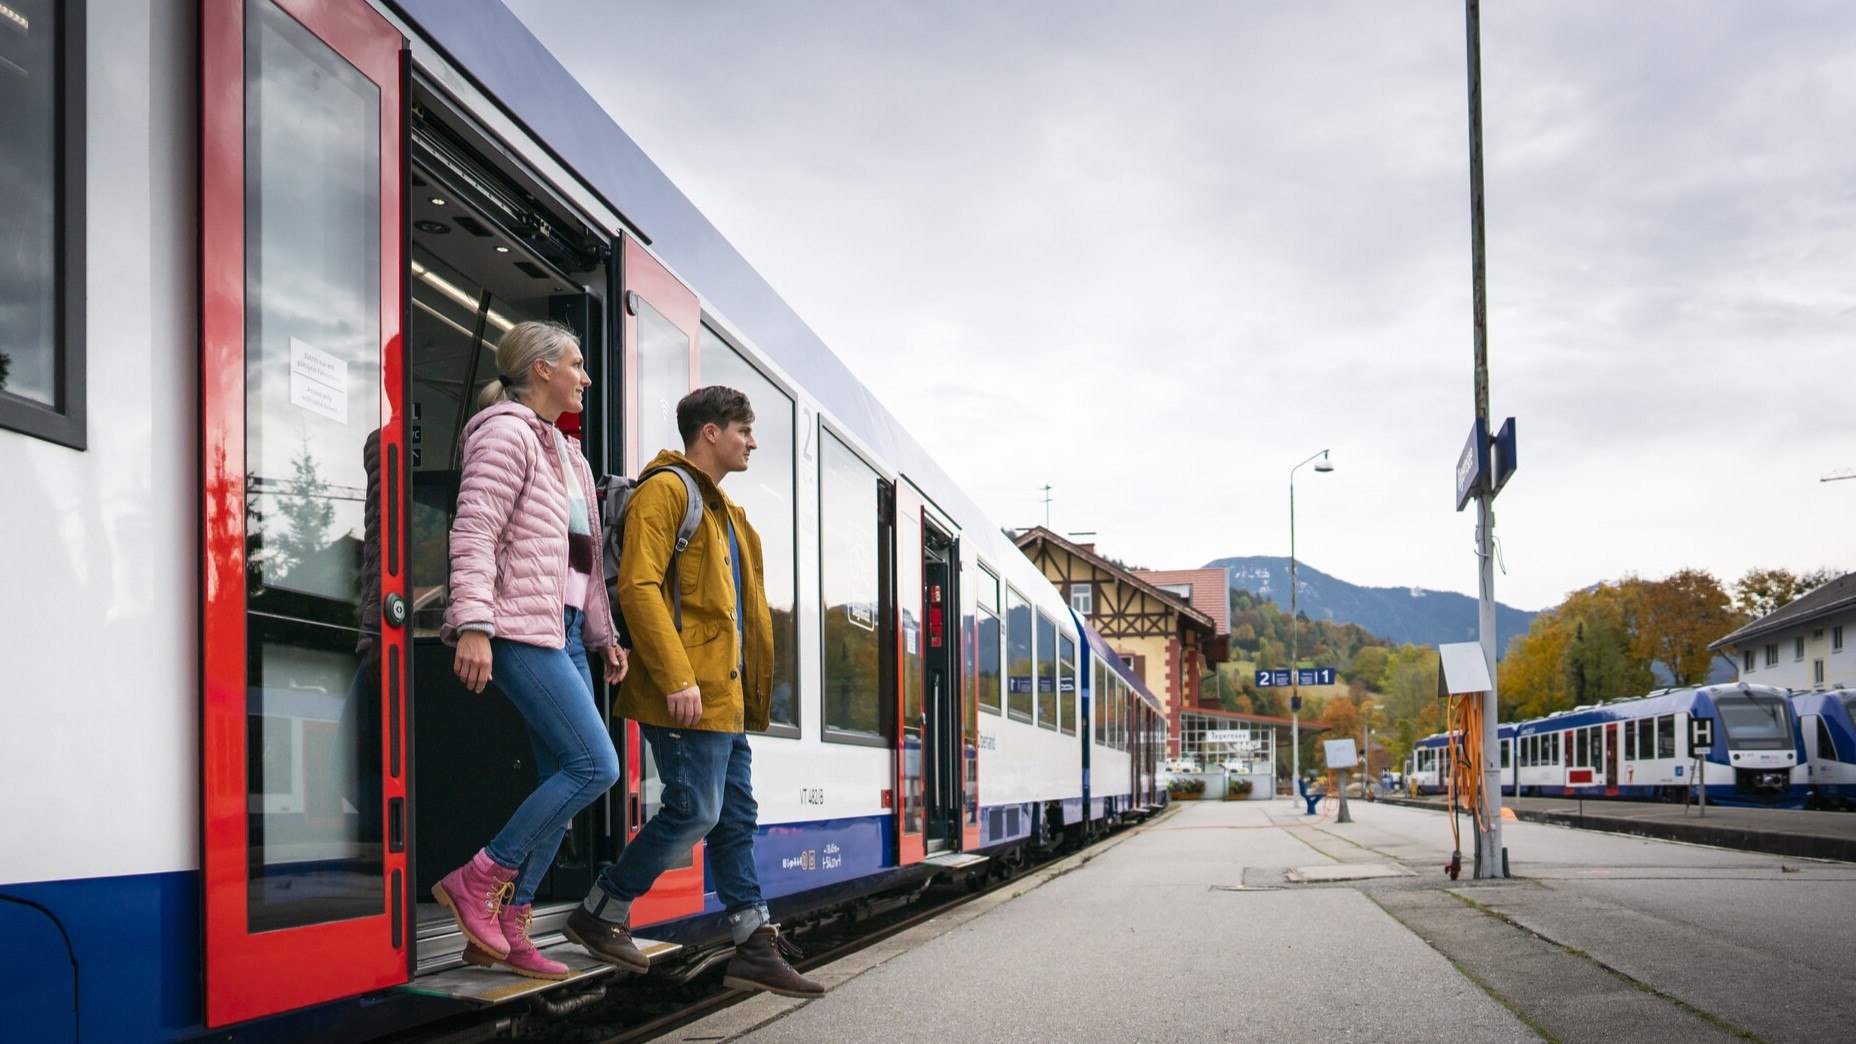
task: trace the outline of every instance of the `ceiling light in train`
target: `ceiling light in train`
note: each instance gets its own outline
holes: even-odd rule
[[[478,300],[431,270],[421,262],[414,260],[411,264],[412,272],[428,284],[460,304],[474,311],[480,306]],[[513,323],[492,309],[488,313],[488,321],[505,333],[513,327]]]

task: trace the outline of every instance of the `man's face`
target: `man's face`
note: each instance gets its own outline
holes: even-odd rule
[[[715,443],[717,460],[728,473],[748,470],[750,453],[757,447],[753,437],[751,424],[731,420],[725,427],[720,429]]]

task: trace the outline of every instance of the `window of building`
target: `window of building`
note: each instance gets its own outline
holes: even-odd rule
[[[1059,728],[1063,733],[1073,735],[1077,732],[1077,695],[1076,644],[1070,633],[1059,633],[1058,647]]]
[[[1749,649],[1743,653],[1743,672],[1752,672],[1756,670],[1755,666],[1756,656],[1754,651]]]
[[[1175,596],[1183,601],[1189,601],[1191,596],[1192,588],[1190,583],[1166,583],[1154,585],[1159,589]]]
[[[1007,588],[1007,647],[1007,706],[1009,716],[1017,720],[1031,722],[1034,702],[1033,626],[1031,609],[1023,597],[1015,589]]]
[[[701,332],[701,364],[704,383],[729,386],[746,393],[756,416],[752,428],[757,447],[749,470],[729,480],[727,494],[745,510],[762,542],[764,583],[773,626],[773,680],[770,709],[771,734],[799,735],[797,642],[799,633],[796,611],[797,567],[795,406],[793,400],[706,325]]]
[[[84,133],[83,50],[85,5],[77,0],[6,0],[0,16],[0,96],[7,100],[0,113],[0,254],[0,314],[5,317],[4,341],[0,341],[0,426],[78,449],[86,448],[84,318]]]
[[[1824,628],[1815,628],[1812,632],[1811,637],[1812,641],[1821,641],[1824,637]]]
[[[1844,646],[1844,627],[1840,625],[1831,627],[1831,644],[1833,652],[1841,651]]]
[[[1825,678],[1825,665],[1823,659],[1815,659],[1813,662],[1813,684],[1821,686],[1824,682]]]
[[[826,738],[854,742],[883,743],[878,629],[879,583],[879,474],[828,430],[820,440],[820,564],[823,604],[823,660],[822,681]]]
[[[1093,613],[1093,590],[1092,585],[1085,583],[1074,583],[1069,586],[1069,598],[1072,609],[1080,615],[1087,616]]]
[[[1676,735],[1676,721],[1674,715],[1663,715],[1656,718],[1657,758],[1673,758],[1677,756]]]
[[[1794,661],[1803,661],[1805,657],[1805,649],[1806,639],[1801,635],[1794,639]]]
[[[1002,711],[1001,680],[1001,626],[998,610],[999,581],[996,575],[983,567],[979,570],[978,589],[978,609],[976,637],[978,669],[977,702],[981,709],[996,714]]]
[[[1768,667],[1775,666],[1778,661],[1778,645],[1775,643],[1769,643],[1765,647],[1764,665]]]
[[[1056,627],[1053,621],[1041,611],[1036,614],[1036,647],[1034,651],[1037,667],[1037,724],[1045,728],[1056,729],[1058,725],[1057,657]]]

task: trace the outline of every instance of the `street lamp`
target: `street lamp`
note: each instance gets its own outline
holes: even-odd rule
[[[1299,592],[1295,546],[1294,480],[1296,471],[1311,462],[1315,462],[1314,470],[1319,473],[1332,472],[1334,468],[1328,457],[1329,450],[1324,449],[1292,467],[1289,476],[1290,536],[1291,542],[1291,628],[1292,642],[1291,663],[1292,685],[1292,756],[1293,772],[1292,789],[1300,793],[1301,780],[1299,770],[1299,712],[1301,703],[1299,693],[1299,636],[1297,603]]]

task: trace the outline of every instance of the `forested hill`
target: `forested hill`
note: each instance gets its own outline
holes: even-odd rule
[[[1427,646],[1478,639],[1477,599],[1462,594],[1410,588],[1375,588],[1353,585],[1299,562],[1296,573],[1301,588],[1296,607],[1310,619],[1356,624],[1368,632],[1389,639],[1395,643]],[[1277,603],[1285,613],[1290,610],[1289,561],[1286,557],[1253,556],[1216,559],[1205,567],[1225,569],[1231,587],[1256,593]],[[1513,608],[1496,602],[1497,650],[1505,650],[1511,638],[1525,634],[1536,613]]]

